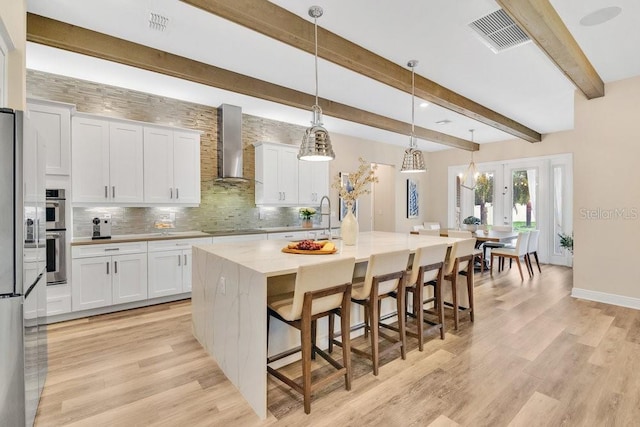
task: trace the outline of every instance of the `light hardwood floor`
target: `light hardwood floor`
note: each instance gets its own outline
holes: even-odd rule
[[[450,330],[451,320],[448,316],[446,340],[435,337],[427,341],[424,352],[417,351],[415,339],[410,338],[407,359],[384,359],[378,378],[371,374],[369,362],[353,355],[355,374],[351,392],[344,390],[342,381],[314,396],[310,415],[304,415],[301,396],[269,378],[269,419],[260,421],[190,333],[190,303],[186,301],[51,325],[49,329],[49,373],[36,420],[36,426],[257,426],[270,425],[477,426],[620,426],[639,425],[640,402],[640,311],[570,298],[572,269],[543,265],[543,273],[521,282],[516,269],[492,276],[476,274],[476,317],[473,325],[464,317],[459,331]],[[289,372],[300,368],[294,364]]]

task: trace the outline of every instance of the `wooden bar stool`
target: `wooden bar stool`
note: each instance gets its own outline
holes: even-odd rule
[[[406,292],[411,292],[413,296],[412,313],[406,312],[416,319],[416,332],[406,330],[407,335],[417,337],[419,351],[423,351],[424,333],[434,329],[440,329],[440,337],[444,340],[444,311],[441,286],[443,277],[444,264],[448,249],[448,244],[439,244],[433,246],[421,247],[416,250],[406,287]],[[425,298],[425,286],[433,286],[433,297]],[[437,321],[430,321],[424,317],[425,313],[436,315]],[[434,306],[434,310],[424,310],[424,304],[432,302]],[[424,323],[432,325],[425,330]]]
[[[364,281],[358,283],[354,282],[352,293],[352,302],[363,305],[365,313],[365,324],[360,327],[365,327],[365,338],[370,332],[371,346],[371,353],[355,348],[350,349],[355,353],[368,358],[372,361],[374,375],[378,375],[379,367],[379,358],[381,354],[379,347],[379,338],[382,337],[394,344],[383,351],[382,355],[399,347],[402,359],[406,359],[405,312],[405,291],[406,269],[409,258],[409,249],[377,254],[372,254],[369,259]],[[398,339],[380,331],[380,327],[389,327],[380,322],[380,303],[382,299],[396,295],[398,319]],[[344,342],[349,330],[342,327],[342,343],[334,339],[333,316],[329,316],[330,352],[333,344],[344,346]],[[340,312],[342,321],[349,316],[344,312]]]
[[[343,339],[343,360],[341,364],[315,345],[317,319],[328,316],[339,310],[343,313],[342,322],[342,330],[349,330],[351,286],[355,263],[354,257],[299,267],[296,275],[294,291],[285,294],[275,295],[268,298],[268,310],[267,321],[272,316],[300,330],[301,338],[301,346],[268,358],[267,365],[299,351],[302,351],[302,384],[298,383],[268,365],[266,371],[303,395],[305,413],[309,415],[311,394],[315,389],[325,385],[337,377],[344,376],[346,389],[351,390],[351,366],[349,333]],[[315,383],[311,382],[311,360],[317,353],[338,370]]]
[[[469,239],[474,237],[473,236],[472,232],[468,230],[450,230],[448,233],[448,237]],[[481,273],[484,273],[485,266],[484,249],[482,248],[474,248],[474,257],[478,259],[481,265]]]
[[[444,278],[451,282],[452,302],[444,302],[444,305],[453,308],[454,322],[454,327],[457,331],[459,324],[459,316],[461,311],[465,311],[469,312],[471,321],[474,322],[473,278],[474,274],[473,267],[474,252],[476,239],[472,238],[459,241],[454,243],[451,249],[445,269]],[[459,305],[457,287],[457,282],[459,274],[464,274],[466,278],[469,305],[466,307]]]

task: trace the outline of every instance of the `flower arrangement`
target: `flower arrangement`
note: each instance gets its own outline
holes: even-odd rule
[[[481,220],[478,218],[474,216],[468,216],[470,217],[466,217],[463,221],[463,224],[468,225],[479,225],[481,224]]]
[[[367,184],[378,182],[378,177],[374,174],[377,169],[377,164],[372,167],[362,158],[359,158],[360,165],[355,173],[349,173],[348,177],[349,181],[347,185],[343,185],[340,174],[336,177],[332,186],[339,191],[339,197],[343,199],[344,203],[351,208],[357,199],[364,194],[368,194],[372,191],[367,186]]]
[[[306,208],[301,208],[299,211],[300,216],[304,219],[306,220],[310,220],[316,213],[316,210],[312,208],[304,207]]]

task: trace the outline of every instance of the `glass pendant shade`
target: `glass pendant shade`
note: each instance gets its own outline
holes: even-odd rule
[[[471,153],[471,160],[469,165],[465,173],[460,175],[460,182],[461,187],[474,191],[476,187],[479,175],[475,163],[473,159],[473,150]],[[471,134],[471,141],[474,142],[474,129],[470,129],[469,131]],[[472,181],[471,185],[467,185],[467,181],[468,177],[472,177]]]
[[[414,147],[410,147],[405,150],[401,170],[402,173],[416,173],[425,172],[426,170],[425,164],[422,151],[421,151]]]
[[[328,131],[322,125],[321,108],[314,104],[313,109],[314,115],[311,127],[306,130],[302,140],[299,152],[297,156],[299,160],[312,161],[328,161],[335,159],[335,154],[332,148],[331,141]]]
[[[323,127],[322,118],[322,111],[318,103],[318,48],[317,25],[317,20],[323,13],[322,7],[316,6],[312,6],[309,10],[309,15],[314,19],[315,41],[315,103],[312,107],[313,118],[311,122],[311,127],[306,130],[302,140],[297,158],[306,161],[329,161],[335,159],[335,154],[332,148],[331,141],[328,131]]]

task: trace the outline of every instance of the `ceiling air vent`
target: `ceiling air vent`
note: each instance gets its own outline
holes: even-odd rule
[[[469,24],[469,25],[495,53],[501,52],[510,48],[524,44],[532,40],[527,35],[509,16],[503,9],[500,9],[476,20]]]
[[[161,32],[165,31],[169,22],[169,18],[158,13],[150,12],[148,21],[150,29]]]

